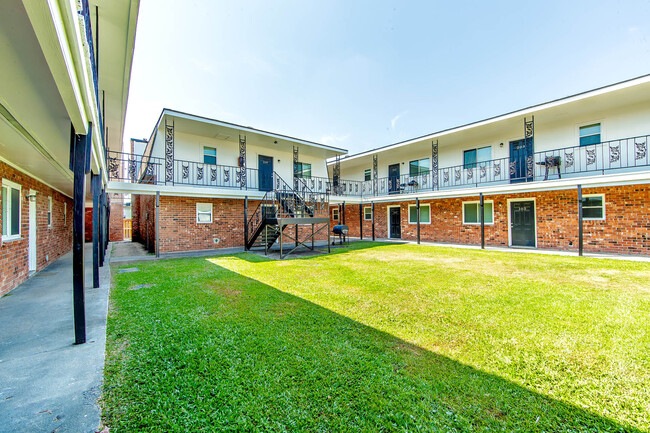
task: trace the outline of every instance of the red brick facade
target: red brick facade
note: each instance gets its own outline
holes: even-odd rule
[[[132,240],[142,243],[146,247],[148,251],[155,252],[155,196],[149,195],[132,195]]]
[[[93,242],[93,207],[86,207],[84,216],[85,222],[85,231],[84,238],[85,242]]]
[[[113,242],[118,241],[124,241],[124,208],[121,195],[117,194],[109,194],[110,204],[109,229],[109,241]]]
[[[625,254],[650,254],[650,207],[646,205],[650,200],[650,185],[631,185],[614,187],[584,188],[582,194],[605,194],[605,221],[584,220],[584,250],[588,252],[605,252]],[[509,246],[508,214],[509,210],[508,200],[530,198],[535,200],[537,248],[542,248],[578,251],[578,220],[577,189],[485,196],[485,201],[493,201],[494,211],[494,224],[485,224],[485,241],[488,246]],[[479,196],[470,197],[421,200],[421,205],[431,205],[431,224],[421,224],[421,241],[480,245],[480,226],[463,224],[462,203],[468,201],[479,201]],[[415,200],[405,202],[375,203],[375,232],[377,238],[388,238],[388,206],[399,206],[401,219],[401,239],[415,240],[417,235],[417,224],[408,224],[408,205],[415,205]],[[351,236],[359,237],[359,204],[346,204],[345,224],[349,226]],[[364,238],[371,238],[372,221],[363,221]]]
[[[41,269],[72,249],[72,200],[58,192],[25,174],[0,161],[0,179],[6,179],[21,186],[21,235],[20,239],[0,243],[0,295],[6,293],[27,279],[29,272],[28,266],[29,230],[29,201],[25,197],[32,189],[36,191],[36,210],[37,238],[36,255],[37,271]],[[48,197],[52,197],[52,224],[48,226],[48,212],[49,202]],[[0,196],[0,205],[4,198]],[[0,227],[2,215],[0,212]]]
[[[244,247],[244,207],[245,203],[243,199],[226,199],[160,196],[160,252],[164,253],[237,247]],[[155,250],[155,196],[134,195],[132,201],[133,239],[146,245],[151,251]],[[212,203],[213,211],[213,223],[196,223],[196,207],[197,203]],[[299,226],[299,240],[304,241],[311,235],[311,228],[307,226]],[[249,200],[249,215],[255,212],[260,202],[255,200]],[[295,226],[288,226],[284,231],[285,235],[294,237]],[[326,240],[328,234],[324,231],[316,235],[315,240]],[[294,243],[287,238],[287,244]]]

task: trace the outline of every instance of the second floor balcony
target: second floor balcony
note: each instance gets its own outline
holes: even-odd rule
[[[632,173],[650,169],[649,135],[607,141],[585,146],[575,146],[542,151],[521,155],[517,158],[506,157],[473,163],[442,167],[415,175],[403,174],[396,176],[380,177],[375,180],[362,181],[345,179],[332,179],[330,183],[331,194],[337,196],[374,197],[398,194],[412,194],[475,187],[546,181],[554,179],[565,179],[596,175]],[[318,178],[310,181],[317,184]],[[323,183],[331,180],[323,178]]]
[[[404,194],[413,194],[475,187],[547,181],[554,179],[565,179],[596,175],[632,173],[650,169],[649,135],[645,135],[603,142],[585,146],[576,146],[542,151],[521,155],[517,158],[500,158],[468,164],[443,167],[415,175],[405,174],[378,178],[374,180],[363,181],[312,176],[294,179],[294,190],[326,194],[336,196],[365,198]],[[118,152],[109,152],[108,163],[109,179],[113,181],[158,185],[196,186],[245,190],[268,191],[273,189],[272,173],[266,173],[257,169],[232,166],[207,164],[200,162],[174,159],[171,166],[167,164],[164,158],[144,157]]]

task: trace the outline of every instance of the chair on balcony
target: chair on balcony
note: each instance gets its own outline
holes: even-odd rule
[[[537,165],[541,165],[545,166],[545,175],[544,180],[548,180],[549,169],[556,166],[558,174],[558,178],[561,179],[561,172],[560,168],[561,160],[560,156],[547,156],[544,160],[536,163]]]

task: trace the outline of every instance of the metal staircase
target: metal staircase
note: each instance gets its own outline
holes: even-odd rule
[[[301,246],[314,249],[314,236],[326,227],[329,233],[329,195],[325,193],[315,193],[309,189],[303,179],[298,179],[298,190],[291,187],[274,171],[273,176],[273,190],[266,193],[256,209],[246,221],[245,238],[246,250],[257,248],[264,248],[265,254],[278,241],[280,245],[280,257],[284,258]],[[299,225],[311,225],[311,234],[301,241],[295,235]],[[285,254],[283,246],[285,238],[294,242],[295,247]],[[283,232],[288,225],[293,225],[297,228],[293,236]],[[311,246],[305,243],[311,239]],[[322,226],[315,230],[316,225]]]

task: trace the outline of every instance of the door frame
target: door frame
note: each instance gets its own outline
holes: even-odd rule
[[[401,218],[402,214],[401,209],[401,205],[390,205],[386,207],[387,211],[387,235],[388,239],[401,239]],[[392,238],[391,236],[391,232],[390,225],[391,227],[390,216],[390,209],[392,208],[400,208],[400,238]]]
[[[512,241],[511,210],[511,202],[520,202],[531,201],[533,202],[534,228],[534,247],[531,248],[537,248],[537,212],[536,197],[529,197],[525,198],[521,198],[507,199],[507,213],[508,235],[508,246],[513,248]],[[513,247],[522,248],[530,248],[532,247],[518,246]]]
[[[273,186],[274,180],[273,182],[274,162],[274,158],[271,156],[266,155],[258,154],[258,191],[268,192],[269,191],[273,191],[275,186],[274,184]],[[260,159],[261,157],[270,159],[271,163],[270,182],[270,190],[265,190],[261,189],[262,185],[261,181],[262,177],[262,172],[261,168]]]
[[[30,189],[29,194],[30,198],[28,200],[28,223],[29,227],[28,250],[28,272],[36,271],[38,267],[37,256],[37,233],[38,229],[37,206],[36,200],[32,201],[31,197],[36,197],[37,191]]]

